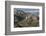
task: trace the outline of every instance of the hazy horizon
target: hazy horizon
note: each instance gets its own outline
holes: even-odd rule
[[[14,11],[19,10],[25,11],[26,12],[30,12],[28,13],[33,12],[39,12],[39,9],[35,9],[27,8],[14,8]]]

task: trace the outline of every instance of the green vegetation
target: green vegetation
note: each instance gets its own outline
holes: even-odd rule
[[[15,25],[15,27],[35,27],[39,26],[39,20],[35,19],[37,20],[32,19],[32,17],[28,18],[26,21],[26,19],[22,19],[22,20],[17,22]]]
[[[23,11],[20,12],[20,11],[17,11],[16,14],[14,14],[14,27],[38,27],[39,26],[39,16],[37,15],[34,16],[34,13],[32,14],[31,13],[26,13]],[[27,19],[26,19],[26,16],[29,16],[29,18],[27,17]],[[31,16],[30,15],[31,15]]]

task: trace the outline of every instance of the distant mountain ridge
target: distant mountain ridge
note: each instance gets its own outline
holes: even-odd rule
[[[20,9],[18,10],[13,11],[15,12],[14,15],[14,23],[15,25],[13,26],[18,27],[31,27],[29,26],[34,27],[40,26],[39,25],[39,15],[38,17],[39,13],[40,12],[26,12]]]
[[[20,10],[16,10],[16,13],[21,14],[27,14],[25,15],[29,14],[32,14],[34,16],[38,16],[39,14],[39,12],[26,12],[22,10],[18,9]]]

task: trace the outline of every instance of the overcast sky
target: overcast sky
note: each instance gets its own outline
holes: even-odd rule
[[[39,12],[39,9],[35,9],[27,8],[14,8],[14,12],[16,10],[22,10],[26,12]]]

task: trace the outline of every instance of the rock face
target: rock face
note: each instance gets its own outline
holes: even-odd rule
[[[39,26],[39,18],[38,20],[39,17],[38,16],[34,16],[30,13],[26,13],[23,11],[18,11],[18,13],[17,11],[15,15],[14,13],[14,27],[35,27]]]

